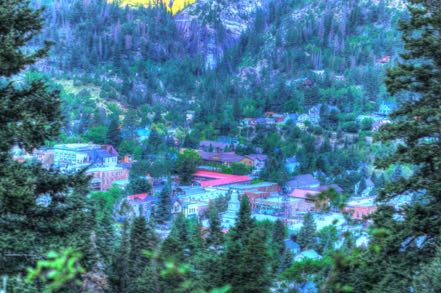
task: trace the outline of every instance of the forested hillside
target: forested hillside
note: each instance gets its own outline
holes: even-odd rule
[[[104,100],[117,100],[129,108],[147,105],[158,107],[178,106],[186,108],[197,97],[199,105],[198,116],[206,122],[218,121],[217,129],[223,131],[220,126],[237,122],[240,117],[257,117],[267,111],[306,111],[311,107],[322,102],[338,107],[339,111],[362,113],[376,111],[376,103],[389,99],[382,84],[384,68],[393,61],[400,49],[399,35],[394,26],[403,11],[393,5],[395,1],[315,1],[271,1],[263,6],[242,10],[243,17],[254,19],[250,23],[237,21],[244,33],[238,37],[232,37],[233,32],[227,28],[232,14],[223,12],[237,7],[229,1],[220,2],[217,13],[210,6],[202,4],[190,7],[192,13],[184,11],[175,18],[160,7],[152,8],[122,9],[105,1],[59,1],[47,7],[46,16],[47,28],[40,38],[53,40],[56,44],[42,71],[60,78],[66,73],[80,81],[100,87]],[[233,113],[233,103],[241,104],[241,111]],[[220,63],[212,70],[206,69],[207,62],[213,66],[213,62]],[[215,49],[201,48],[201,42]],[[213,27],[220,32],[212,36]],[[197,17],[187,18],[194,13]],[[206,44],[212,38],[213,44]]]
[[[385,70],[393,63],[402,48],[396,22],[407,14],[400,1],[293,1],[214,1],[200,1],[174,16],[160,6],[152,7],[124,8],[101,1],[60,1],[48,6],[45,12],[47,27],[39,38],[53,40],[55,44],[50,56],[38,65],[38,71],[54,79],[53,86],[62,90],[66,120],[64,132],[69,141],[90,141],[103,144],[110,123],[117,116],[125,139],[121,151],[125,154],[147,155],[151,147],[137,147],[134,130],[148,126],[157,130],[164,141],[171,141],[166,132],[172,126],[178,146],[193,147],[202,139],[214,139],[218,136],[238,135],[248,152],[258,147],[269,153],[280,147],[282,158],[297,156],[303,172],[316,171],[330,182],[335,180],[352,191],[355,185],[366,172],[362,172],[362,162],[371,163],[373,158],[369,143],[364,142],[370,137],[370,117],[363,122],[358,118],[378,112],[381,104],[395,102],[397,98],[387,95],[383,82]],[[308,131],[302,131],[293,125],[275,133],[272,129],[259,128],[255,133],[242,125],[243,119],[261,118],[266,112],[285,113],[314,113],[321,122],[308,124]],[[191,127],[187,124],[186,113],[195,111]],[[281,179],[274,169],[267,178]]]

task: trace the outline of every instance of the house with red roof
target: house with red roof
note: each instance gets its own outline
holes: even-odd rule
[[[128,196],[128,199],[131,200],[144,200],[150,195],[147,193],[143,193],[139,194],[136,194]]]
[[[339,186],[335,184],[329,185],[322,185],[316,186],[314,183],[314,187],[303,187],[295,188],[289,193],[289,197],[299,199],[302,201],[299,205],[308,210],[319,209],[329,204],[329,200],[320,200],[316,197],[322,192],[327,191],[332,189],[339,193],[343,193],[343,189]],[[311,183],[314,181],[310,181]]]
[[[237,175],[225,174],[211,171],[199,170],[194,174],[194,181],[198,183],[201,187],[212,187],[223,186],[241,183],[249,183],[252,179],[248,176],[239,176]]]

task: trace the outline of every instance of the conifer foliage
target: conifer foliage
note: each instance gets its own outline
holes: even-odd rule
[[[93,216],[84,196],[87,178],[81,174],[73,175],[62,175],[53,170],[47,170],[35,163],[20,163],[13,160],[10,152],[15,145],[30,152],[44,144],[46,140],[53,139],[59,132],[62,123],[59,97],[57,92],[50,92],[42,81],[36,80],[28,84],[17,83],[13,79],[28,65],[33,64],[48,52],[49,44],[30,53],[22,48],[42,29],[42,10],[32,10],[29,1],[17,0],[0,1],[0,77],[2,81],[0,87],[0,260],[0,274],[13,274],[25,271],[26,267],[34,264],[37,259],[43,258],[50,249],[58,249],[69,246],[79,250],[86,256],[88,252],[90,232],[94,222]]]
[[[297,240],[300,246],[304,249],[309,249],[314,248],[315,244],[316,225],[312,214],[311,213],[307,213],[304,217],[303,225],[299,232]]]
[[[393,123],[382,128],[378,136],[378,140],[398,143],[397,151],[388,157],[378,161],[377,165],[384,168],[394,165],[406,164],[414,167],[411,177],[393,176],[393,181],[386,186],[380,195],[380,201],[387,204],[391,199],[398,199],[403,195],[411,195],[415,200],[401,208],[395,208],[385,205],[374,215],[373,239],[370,244],[370,249],[363,254],[355,253],[349,258],[339,258],[329,283],[331,287],[341,289],[343,285],[355,292],[365,291],[382,292],[403,292],[414,291],[412,281],[415,275],[420,271],[420,267],[433,260],[440,244],[441,211],[439,207],[441,202],[441,147],[440,143],[441,107],[441,8],[439,1],[417,0],[409,0],[410,20],[401,22],[401,28],[406,51],[402,56],[402,61],[388,72],[386,83],[390,93],[407,97],[407,101],[391,116]],[[431,283],[421,292],[432,292]],[[424,273],[431,270],[429,265]]]

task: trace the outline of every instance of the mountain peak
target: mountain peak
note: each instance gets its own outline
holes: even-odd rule
[[[158,5],[162,3],[167,9],[168,11],[174,15],[184,9],[188,6],[193,4],[197,1],[195,0],[121,0],[120,3],[121,6],[128,6],[135,7],[144,6],[148,7]],[[114,2],[114,0],[107,0],[110,2]]]

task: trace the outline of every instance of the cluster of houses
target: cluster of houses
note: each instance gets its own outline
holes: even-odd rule
[[[284,191],[277,183],[267,182],[253,182],[252,177],[226,174],[204,170],[198,170],[194,175],[194,185],[185,187],[178,187],[173,190],[171,213],[175,215],[181,213],[188,217],[195,217],[201,220],[204,226],[208,225],[206,218],[206,212],[211,202],[222,197],[228,201],[228,208],[222,215],[222,227],[228,229],[234,224],[240,205],[240,198],[247,195],[252,209],[252,215],[257,219],[274,221],[281,218],[290,228],[295,229],[301,223],[305,214],[311,212],[320,214],[324,217],[323,222],[328,223],[333,222],[336,216],[343,219],[341,212],[322,213],[323,207],[330,203],[318,196],[321,192],[332,189],[339,193],[344,191],[337,185],[324,185],[311,174],[306,174],[295,176],[288,182]],[[155,195],[142,194],[138,195],[129,195],[124,202],[131,208],[131,212],[138,215],[142,213],[147,218],[158,203],[158,199]],[[347,215],[354,220],[361,220],[376,210],[373,200],[351,201],[346,208]]]
[[[92,176],[91,185],[91,190],[98,191],[105,191],[114,185],[124,186],[128,184],[129,172],[129,166],[126,162],[117,160],[119,155],[113,146],[109,145],[103,145],[74,143],[76,144],[59,144],[52,147],[35,150],[32,154],[28,154],[18,149],[14,149],[14,159],[21,161],[32,159],[39,161],[45,168],[53,168],[65,173],[75,172],[87,168],[86,174]]]
[[[253,174],[243,176],[226,174],[201,168],[194,175],[193,185],[189,187],[180,187],[174,188],[172,214],[183,213],[185,216],[203,218],[210,202],[222,196],[230,198],[230,203],[223,222],[226,229],[234,223],[232,215],[236,213],[235,208],[238,202],[234,202],[243,196],[248,196],[255,217],[261,219],[275,220],[282,217],[289,223],[295,224],[303,218],[304,213],[320,211],[327,202],[323,203],[318,196],[321,192],[332,189],[340,193],[344,191],[337,185],[324,185],[311,174],[298,175],[291,178],[287,183],[284,190],[276,183],[268,182],[261,182],[253,183]],[[36,150],[30,155],[21,153],[16,149],[14,155],[15,160],[35,159],[42,163],[44,167],[57,169],[63,172],[73,172],[87,168],[86,173],[92,177],[91,184],[91,190],[98,191],[104,191],[115,185],[125,187],[128,183],[130,165],[125,160],[119,161],[117,151],[110,145],[82,144],[60,144],[53,147]],[[198,151],[204,163],[217,164],[229,166],[233,163],[241,163],[258,171],[264,168],[267,158],[264,154],[254,154],[241,156],[234,153],[237,143],[233,142],[229,143],[210,141],[201,141]],[[147,216],[157,203],[157,197],[147,194],[140,194],[127,196],[127,201],[136,213],[140,212]],[[350,202],[347,207],[347,212],[351,214],[353,218],[359,220],[376,210],[372,198]],[[297,165],[295,160],[289,164]]]
[[[252,169],[251,175],[256,176],[265,168],[268,158],[266,154],[259,153],[244,155],[240,155],[235,152],[236,149],[239,144],[238,142],[233,142],[229,143],[216,141],[210,141],[206,140],[200,142],[198,150],[197,150],[204,164],[208,166],[231,166],[235,163],[240,163]],[[289,173],[294,173],[299,166],[299,163],[295,157],[286,158],[285,167]]]
[[[246,128],[255,128],[259,126],[263,127],[282,126],[291,123],[297,125],[301,129],[306,129],[306,123],[308,120],[311,124],[316,125],[320,122],[320,109],[321,105],[316,105],[310,109],[307,113],[300,114],[292,113],[283,113],[266,112],[263,117],[251,118],[245,118],[241,120],[241,127]]]
[[[280,127],[290,123],[294,124],[301,129],[305,131],[308,122],[314,125],[318,125],[320,122],[320,110],[322,106],[326,106],[330,110],[335,110],[340,113],[339,108],[329,105],[319,104],[310,108],[307,112],[302,114],[292,113],[283,113],[266,112],[262,117],[252,118],[245,118],[241,120],[241,128],[250,128],[254,129],[259,126],[262,127],[274,127],[272,126]],[[379,105],[378,111],[376,113],[369,115],[361,115],[358,120],[360,120],[367,117],[373,120],[372,131],[377,131],[381,126],[390,122],[388,116],[397,109],[397,104],[393,101],[382,101]]]

